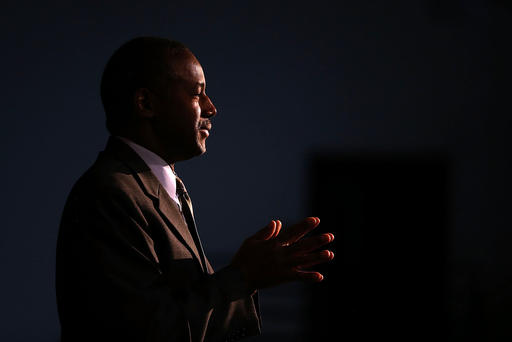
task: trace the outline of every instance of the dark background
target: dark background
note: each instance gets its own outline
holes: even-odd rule
[[[176,4],[171,1],[131,1],[3,2],[0,16],[2,128],[2,221],[0,243],[0,341],[58,341],[59,331],[54,289],[55,244],[61,211],[72,184],[93,161],[108,139],[98,89],[104,63],[118,46],[136,35],[158,35],[182,41],[194,51],[205,69],[208,93],[219,110],[205,156],[176,165],[192,195],[203,244],[215,267],[226,264],[243,239],[276,217],[288,223],[309,215],[321,216],[323,231],[336,231],[336,261],[325,267],[326,282],[316,286],[288,285],[262,292],[263,340],[312,341],[317,333],[330,340],[353,341],[371,337],[417,340],[436,337],[489,341],[512,337],[510,287],[512,283],[510,149],[510,59],[511,7],[507,1],[459,0],[260,2],[217,1]]]

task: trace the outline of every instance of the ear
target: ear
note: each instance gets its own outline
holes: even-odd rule
[[[134,96],[133,98],[135,111],[136,115],[142,118],[151,118],[155,116],[154,109],[154,97],[150,90],[146,88],[139,88],[134,92]]]

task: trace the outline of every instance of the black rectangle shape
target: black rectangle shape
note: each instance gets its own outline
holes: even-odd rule
[[[311,341],[321,338],[351,341],[388,338],[395,340],[422,341],[449,335],[447,295],[447,264],[450,238],[448,213],[450,184],[450,169],[448,160],[442,156],[401,154],[361,154],[318,157],[313,159],[311,178],[312,184],[311,203],[312,211],[322,219],[320,231],[335,232],[336,238],[332,248],[336,256],[335,261],[323,267],[321,271],[326,275],[326,282],[312,289],[311,306],[311,318],[313,322]]]

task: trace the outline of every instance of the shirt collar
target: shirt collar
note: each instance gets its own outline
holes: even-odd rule
[[[118,136],[118,138],[131,147],[143,160],[147,164],[162,186],[173,200],[180,206],[179,200],[176,194],[176,177],[173,171],[168,163],[159,156],[153,152],[142,146],[137,144],[130,140],[124,137]]]

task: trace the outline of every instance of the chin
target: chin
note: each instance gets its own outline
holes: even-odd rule
[[[207,149],[206,146],[206,139],[202,140],[197,141],[197,145],[198,155],[201,155],[205,153]]]
[[[194,150],[191,154],[192,154],[192,157],[200,156],[206,152],[206,145],[203,143],[198,142],[195,149]]]
[[[206,150],[206,146],[201,146],[199,150],[198,156],[203,154],[206,153],[207,149]]]
[[[201,155],[205,153],[206,152],[206,148],[204,145],[198,144],[194,146],[189,146],[189,148],[185,150],[181,150],[183,151],[180,155],[176,161],[181,161],[188,160]]]

